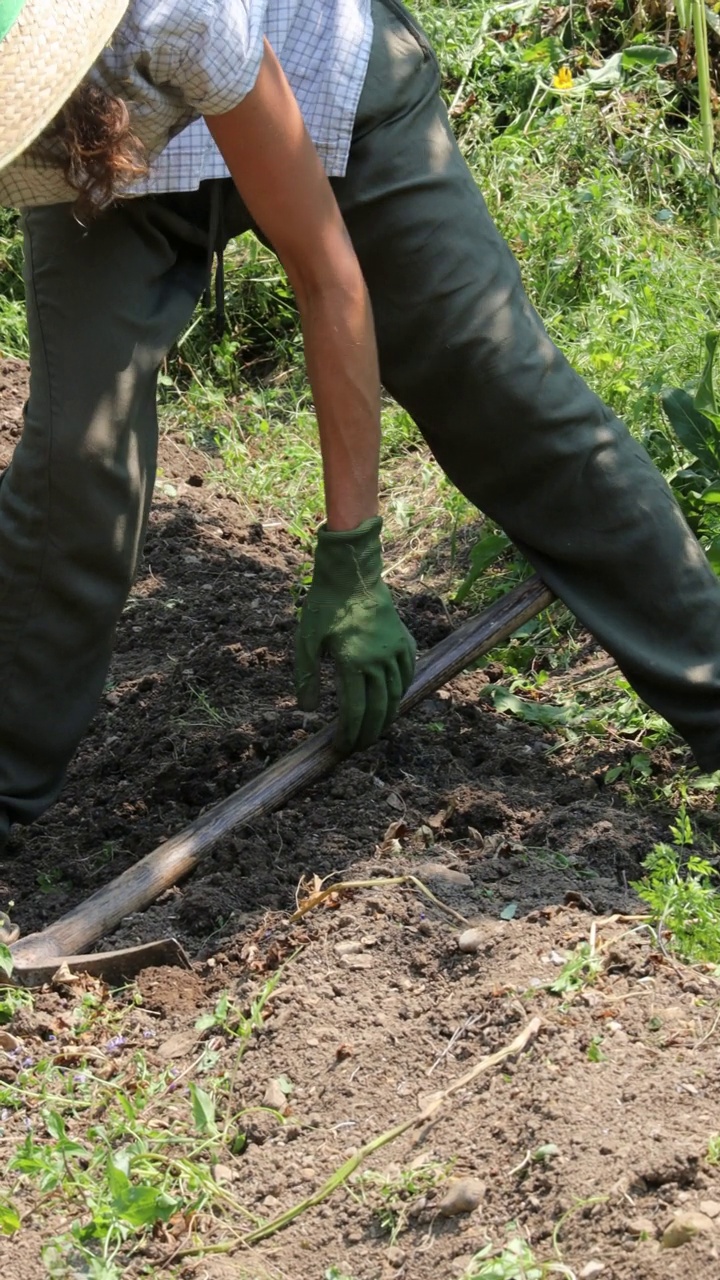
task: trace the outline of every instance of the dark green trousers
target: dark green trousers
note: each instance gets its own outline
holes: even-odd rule
[[[333,183],[372,295],[384,383],[418,424],[440,464],[465,495],[506,530],[547,582],[608,649],[641,696],[684,735],[703,769],[720,769],[720,586],[650,458],[554,348],[523,290],[515,261],[496,230],[452,136],[439,94],[438,67],[425,38],[395,0],[375,0],[375,40],[346,177]],[[115,626],[136,572],[153,486],[156,449],[156,382],[158,367],[195,307],[205,285],[212,183],[197,193],[124,201],[84,231],[65,205],[29,210],[24,219],[32,385],[23,435],[0,487],[0,841],[12,822],[28,823],[51,803],[97,703],[107,673]],[[220,184],[228,239],[252,225],[230,181]]]

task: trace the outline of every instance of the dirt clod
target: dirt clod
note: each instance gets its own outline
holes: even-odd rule
[[[453,1180],[442,1196],[437,1207],[438,1213],[443,1217],[452,1217],[473,1212],[480,1204],[485,1194],[485,1184],[479,1179],[472,1177]]]
[[[666,1228],[662,1235],[661,1244],[664,1249],[676,1248],[688,1243],[699,1233],[711,1233],[715,1230],[713,1221],[710,1217],[698,1211],[692,1210],[684,1210],[677,1213],[672,1221]]]

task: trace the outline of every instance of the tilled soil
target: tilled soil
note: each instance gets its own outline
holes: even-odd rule
[[[628,806],[620,789],[603,786],[603,773],[634,750],[618,736],[571,746],[544,730],[497,715],[481,695],[493,668],[463,674],[392,729],[387,738],[272,815],[223,838],[194,875],[140,916],[127,918],[107,945],[121,945],[173,933],[196,961],[192,976],[169,969],[140,976],[136,1034],[151,1055],[182,1031],[192,1045],[195,1020],[227,989],[242,1005],[276,964],[299,947],[236,1078],[237,1097],[259,1105],[270,1080],[287,1075],[293,1086],[287,1117],[262,1125],[232,1166],[233,1191],[254,1211],[269,1218],[312,1192],[352,1150],[416,1111],[420,1100],[511,1039],[536,1012],[542,1029],[525,1053],[454,1096],[433,1121],[379,1152],[371,1167],[392,1176],[426,1156],[451,1177],[473,1175],[485,1184],[478,1209],[449,1219],[437,1212],[444,1185],[411,1200],[396,1241],[382,1229],[371,1190],[340,1191],[252,1253],[179,1264],[163,1242],[126,1274],[262,1277],[323,1280],[328,1272],[364,1280],[394,1274],[418,1279],[457,1276],[483,1244],[520,1233],[542,1259],[562,1258],[582,1276],[618,1279],[719,1275],[720,1226],[663,1251],[655,1239],[678,1208],[700,1209],[720,1223],[720,1177],[704,1158],[709,1137],[720,1130],[716,981],[670,964],[634,921],[607,918],[637,909],[629,885],[652,844],[667,835],[667,812]],[[166,434],[143,570],[119,627],[115,657],[103,700],[55,807],[31,829],[16,833],[0,871],[0,899],[26,933],[46,925],[305,739],[323,721],[297,712],[292,693],[292,635],[301,553],[276,522],[250,524],[234,495],[208,479],[208,460]],[[466,956],[457,947],[458,922],[408,885],[369,887],[310,912],[301,924],[287,925],[300,879],[335,874],[350,880],[415,875],[451,909],[483,930],[480,951]],[[400,610],[424,649],[443,638],[462,616],[416,580],[395,584]],[[49,1229],[28,1203],[25,1231],[0,1249],[4,1270],[27,1280],[46,1274],[38,1250]],[[7,361],[0,372],[0,466],[11,456],[26,386],[24,365]],[[569,952],[583,940],[600,948],[602,973],[570,994],[548,991]],[[75,994],[62,988],[40,997],[62,1035]],[[11,1029],[36,1053],[44,1033],[31,1023]],[[668,775],[669,759],[659,751],[652,762],[659,783]],[[121,1080],[133,1037],[114,1061]],[[235,1051],[219,1036],[219,1058]]]

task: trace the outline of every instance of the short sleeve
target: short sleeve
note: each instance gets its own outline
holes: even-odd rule
[[[192,19],[184,25],[183,30],[174,32],[173,42],[178,55],[174,62],[172,77],[173,86],[192,109],[201,115],[223,114],[239,104],[254,87],[263,57],[263,41],[267,4],[267,0],[192,0]],[[178,11],[186,9],[186,5],[176,1]]]

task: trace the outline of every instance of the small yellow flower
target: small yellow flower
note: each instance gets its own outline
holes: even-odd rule
[[[561,66],[552,78],[552,86],[557,89],[562,90],[573,88],[573,77],[570,68],[566,66]]]

